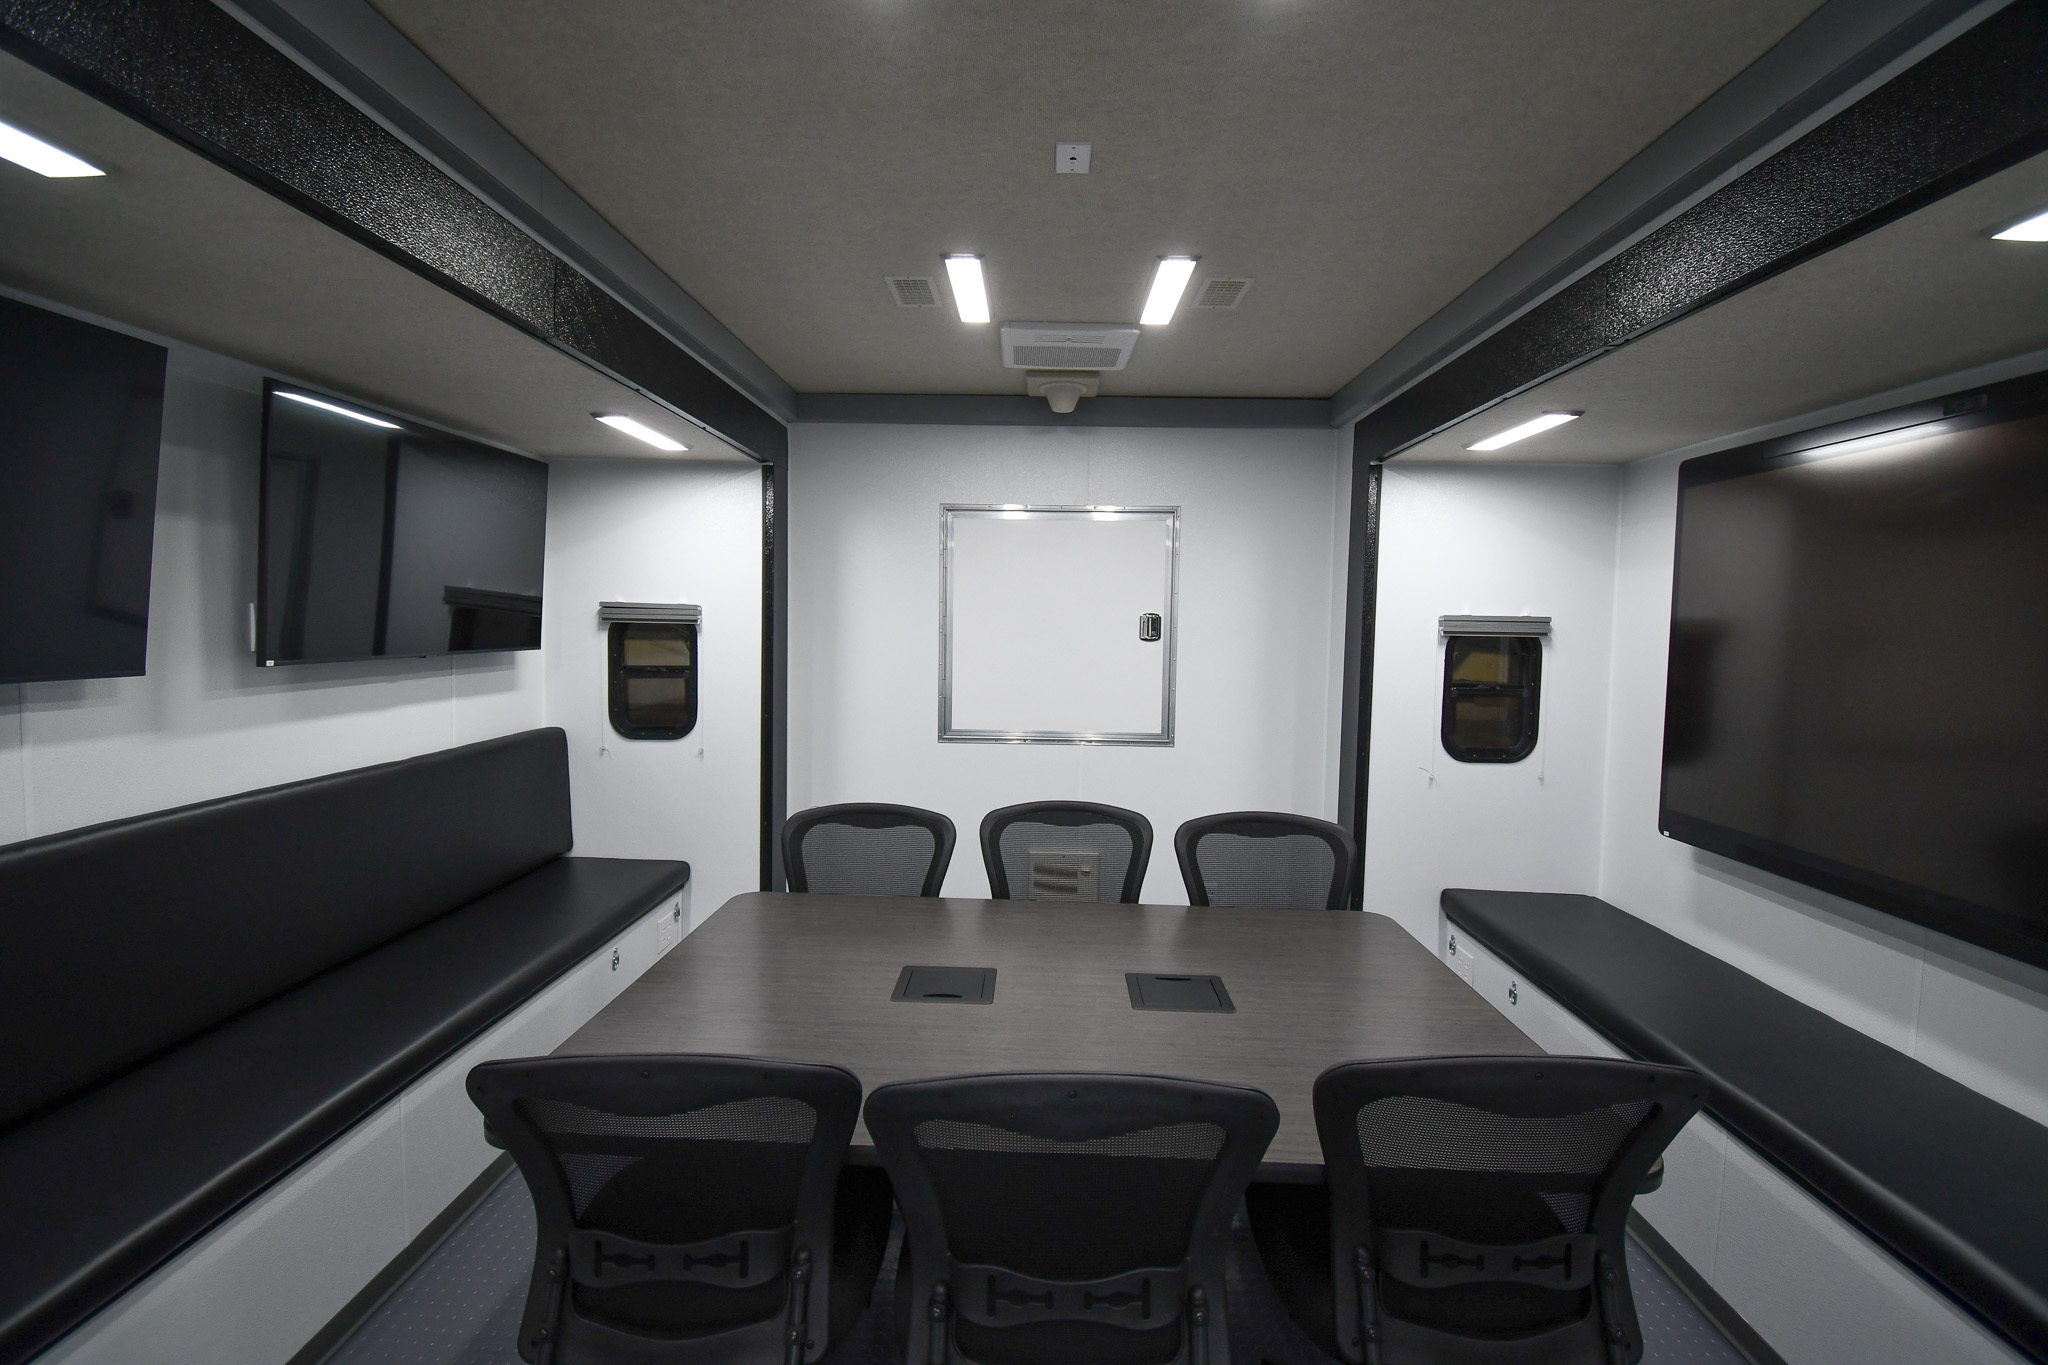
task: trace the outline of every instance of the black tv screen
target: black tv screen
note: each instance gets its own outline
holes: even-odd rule
[[[258,654],[266,665],[529,649],[540,646],[547,465],[300,385],[266,384],[259,560]]]
[[[1688,462],[1681,467],[1660,824],[1664,833],[2027,961],[2048,965],[2048,374]]]
[[[0,298],[0,683],[141,675],[145,669],[155,509],[167,354],[166,348],[16,301]]]

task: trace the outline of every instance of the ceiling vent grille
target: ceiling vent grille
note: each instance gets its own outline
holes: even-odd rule
[[[930,277],[887,277],[887,284],[898,307],[915,308],[939,307],[940,299],[934,280]]]
[[[1107,371],[1123,369],[1129,360],[1140,330],[1131,325],[1016,323],[1001,326],[1003,364],[1010,368]]]
[[[1208,309],[1233,309],[1237,307],[1254,281],[1247,279],[1229,279],[1217,278],[1206,281],[1195,301],[1194,307]]]

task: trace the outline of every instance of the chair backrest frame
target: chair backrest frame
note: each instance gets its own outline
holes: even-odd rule
[[[1345,1359],[1357,1365],[1395,1365],[1424,1359],[1449,1365],[1514,1360],[1540,1365],[1635,1365],[1644,1350],[1626,1270],[1625,1239],[1628,1208],[1656,1160],[1705,1099],[1705,1081],[1688,1069],[1604,1058],[1552,1057],[1432,1057],[1344,1063],[1326,1069],[1315,1081],[1313,1100],[1329,1195],[1336,1339]],[[1370,1177],[1360,1134],[1360,1111],[1378,1099],[1436,1099],[1514,1118],[1558,1119],[1628,1102],[1648,1101],[1648,1112],[1620,1141],[1597,1180],[1583,1235],[1595,1249],[1587,1317],[1537,1336],[1506,1340],[1456,1334],[1393,1317],[1378,1301],[1388,1268],[1375,1262],[1376,1235]],[[1494,1249],[1463,1245],[1468,1257]]]
[[[1206,836],[1220,833],[1255,838],[1310,836],[1328,845],[1333,855],[1333,872],[1322,909],[1336,910],[1352,909],[1359,872],[1359,859],[1355,842],[1340,825],[1310,817],[1280,812],[1240,811],[1197,817],[1182,824],[1175,833],[1174,847],[1191,905],[1209,906],[1215,903],[1200,866],[1199,845]]]
[[[1111,805],[1079,801],[1044,801],[1017,804],[991,811],[981,820],[979,836],[992,899],[1014,898],[1001,848],[1002,835],[1013,825],[1026,821],[1054,825],[1113,825],[1123,830],[1131,839],[1131,851],[1116,903],[1138,904],[1153,845],[1153,829],[1148,819],[1139,812]]]
[[[941,813],[915,807],[882,803],[843,803],[800,811],[786,818],[781,835],[788,890],[802,894],[811,891],[810,880],[803,858],[803,841],[818,825],[839,824],[875,829],[912,826],[929,830],[935,843],[930,861],[916,896],[939,897],[956,843],[956,830],[951,820]]]
[[[1230,1365],[1224,1272],[1230,1224],[1278,1126],[1279,1113],[1269,1095],[1247,1087],[1151,1076],[1088,1073],[1031,1073],[956,1077],[883,1085],[872,1092],[863,1111],[868,1130],[894,1186],[904,1221],[909,1273],[898,1281],[897,1321],[905,1333],[905,1359],[922,1365],[974,1365],[959,1347],[953,1327],[961,1308],[950,1288],[958,1271],[947,1232],[946,1207],[916,1131],[931,1120],[995,1127],[1033,1142],[1084,1143],[1195,1123],[1214,1124],[1224,1132],[1188,1233],[1186,1256],[1179,1267],[1181,1344],[1173,1365]],[[1073,1299],[1111,1282],[1076,1279],[1025,1281],[1031,1288]]]
[[[861,1082],[838,1066],[706,1054],[538,1057],[487,1062],[470,1071],[466,1088],[494,1136],[514,1158],[536,1203],[537,1235],[535,1262],[519,1330],[519,1354],[538,1365],[572,1365],[615,1360],[701,1362],[705,1365],[794,1365],[821,1356],[830,1325],[835,1186],[859,1113]],[[556,1152],[526,1106],[548,1101],[623,1116],[670,1116],[737,1101],[772,1097],[800,1100],[815,1113],[795,1203],[795,1221],[773,1245],[788,1244],[787,1260],[777,1267],[787,1286],[780,1312],[755,1322],[682,1339],[643,1335],[585,1317],[575,1305],[576,1265],[592,1235],[578,1224],[575,1195]],[[648,1253],[684,1250],[635,1245],[628,1249]]]

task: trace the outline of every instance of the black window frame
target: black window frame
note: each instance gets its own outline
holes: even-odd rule
[[[699,719],[698,670],[701,663],[698,624],[690,621],[620,621],[609,622],[607,646],[607,712],[612,729],[624,738],[651,740],[680,740],[694,731]],[[686,680],[685,722],[679,725],[657,726],[635,724],[631,718],[626,685],[628,679],[682,677]],[[630,632],[637,628],[686,631],[690,662],[680,666],[628,665],[625,661],[625,644]]]
[[[1440,741],[1446,753],[1456,761],[1470,763],[1514,763],[1525,759],[1536,747],[1540,729],[1540,702],[1543,643],[1541,636],[1489,632],[1447,635],[1443,652],[1443,696],[1440,725]],[[1455,739],[1456,710],[1459,699],[1488,696],[1515,696],[1522,699],[1523,728],[1515,746],[1472,749]],[[1499,641],[1523,653],[1526,664],[1525,680],[1518,683],[1476,683],[1455,681],[1453,673],[1457,644],[1474,641]]]

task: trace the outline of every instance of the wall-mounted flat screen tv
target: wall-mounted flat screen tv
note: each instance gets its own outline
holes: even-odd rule
[[[2024,960],[2048,966],[2048,373],[1828,428],[1689,461],[1681,466],[1660,824],[1665,834]]]
[[[274,381],[266,385],[259,549],[258,655],[265,665],[532,649],[540,647],[547,465],[340,397]]]
[[[0,683],[143,675],[145,671],[156,499],[167,355],[166,348],[14,300],[0,298]]]

